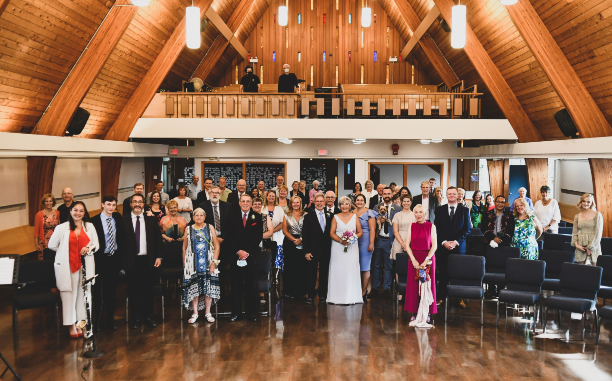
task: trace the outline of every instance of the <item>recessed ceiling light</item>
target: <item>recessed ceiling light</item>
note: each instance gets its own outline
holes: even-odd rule
[[[420,140],[420,143],[423,144],[430,144],[431,142],[431,140],[427,139],[424,139]]]
[[[213,138],[203,138],[203,141],[206,142],[213,142],[216,140]]]
[[[293,141],[289,139],[287,139],[281,142],[285,143],[283,144],[291,144]]]
[[[277,141],[282,142],[289,140],[289,138],[277,138]]]
[[[226,143],[226,139],[215,139],[216,144],[217,143],[221,143],[220,144]]]
[[[434,143],[439,143],[443,142],[443,139],[431,139],[431,142]]]
[[[366,139],[361,138],[357,138],[352,141],[365,142],[366,142]]]

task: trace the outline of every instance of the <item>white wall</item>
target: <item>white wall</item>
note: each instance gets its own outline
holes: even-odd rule
[[[119,179],[119,184],[118,203],[122,203],[125,198],[130,196],[133,192],[133,188],[134,184],[139,182],[144,184],[144,158],[123,158],[121,168]],[[130,188],[128,189],[122,190],[122,188]]]
[[[420,185],[422,181],[427,181],[431,178],[436,178],[436,186],[440,186],[440,175],[435,171],[426,165],[408,165],[407,172],[407,185],[413,196],[421,193],[420,189]]]
[[[0,210],[0,230],[8,229],[14,227],[28,224],[28,218],[27,199],[28,195],[27,186],[27,160],[24,158],[0,158],[0,183],[3,184],[3,193],[0,202],[0,206],[18,205],[16,207],[4,210]]]
[[[72,189],[75,200],[83,201],[88,210],[95,210],[100,209],[100,195],[101,187],[100,158],[87,159],[83,158],[58,158],[56,162],[52,188],[52,192],[58,200],[58,206],[61,202],[61,194],[63,188],[68,187]],[[79,197],[82,195],[92,194],[93,193],[97,194],[93,196]]]
[[[390,163],[388,164],[380,165],[376,165],[380,170],[380,182],[388,186],[389,186],[391,182],[395,182],[398,187],[403,186],[403,165]]]
[[[559,179],[560,189],[566,189],[576,191],[583,193],[592,193],[593,191],[592,179],[590,167],[588,160],[584,159],[585,160],[559,160]],[[559,191],[558,198],[559,202],[570,204],[577,204],[581,196],[566,194]]]

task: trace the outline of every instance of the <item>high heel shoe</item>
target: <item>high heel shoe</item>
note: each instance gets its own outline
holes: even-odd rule
[[[369,298],[368,296],[368,292],[366,290],[366,293],[362,296],[363,298],[363,302],[365,303],[367,302]]]

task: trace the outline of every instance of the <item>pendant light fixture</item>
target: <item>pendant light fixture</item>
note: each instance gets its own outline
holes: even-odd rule
[[[371,17],[372,13],[371,12],[371,8],[367,7],[367,4],[366,6],[362,8],[361,26],[364,27],[370,27],[371,25]]]
[[[503,5],[513,5],[517,3],[519,1],[517,0],[500,0],[500,3]]]
[[[288,1],[287,4],[279,6],[278,11],[278,22],[280,26],[286,26],[288,23]]]
[[[131,4],[135,6],[142,7],[147,6],[150,4],[150,0],[131,0]]]
[[[459,5],[452,6],[452,19],[451,42],[451,46],[456,49],[461,49],[465,47],[466,39],[466,31],[467,27],[466,20],[466,5],[461,5],[459,1]]]
[[[193,1],[191,6],[186,8],[186,44],[188,48],[192,49],[196,49],[200,48],[201,44],[200,14],[200,8],[193,6]]]

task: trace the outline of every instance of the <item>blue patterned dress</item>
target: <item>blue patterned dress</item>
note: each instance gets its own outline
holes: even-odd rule
[[[513,247],[517,247],[521,250],[521,259],[538,260],[538,245],[536,239],[536,231],[535,216],[533,215],[528,218],[529,219],[521,220],[517,218],[515,220],[515,230],[511,245]]]
[[[194,255],[195,273],[188,279],[183,279],[182,287],[183,289],[183,303],[186,309],[191,309],[191,302],[195,297],[199,297],[198,304],[198,310],[205,309],[205,299],[201,296],[207,296],[217,300],[220,298],[219,278],[210,274],[209,269],[208,257],[209,243],[211,239],[209,227],[207,223],[204,228],[200,230],[195,229],[192,224],[188,229],[187,237],[190,241],[189,244]]]

